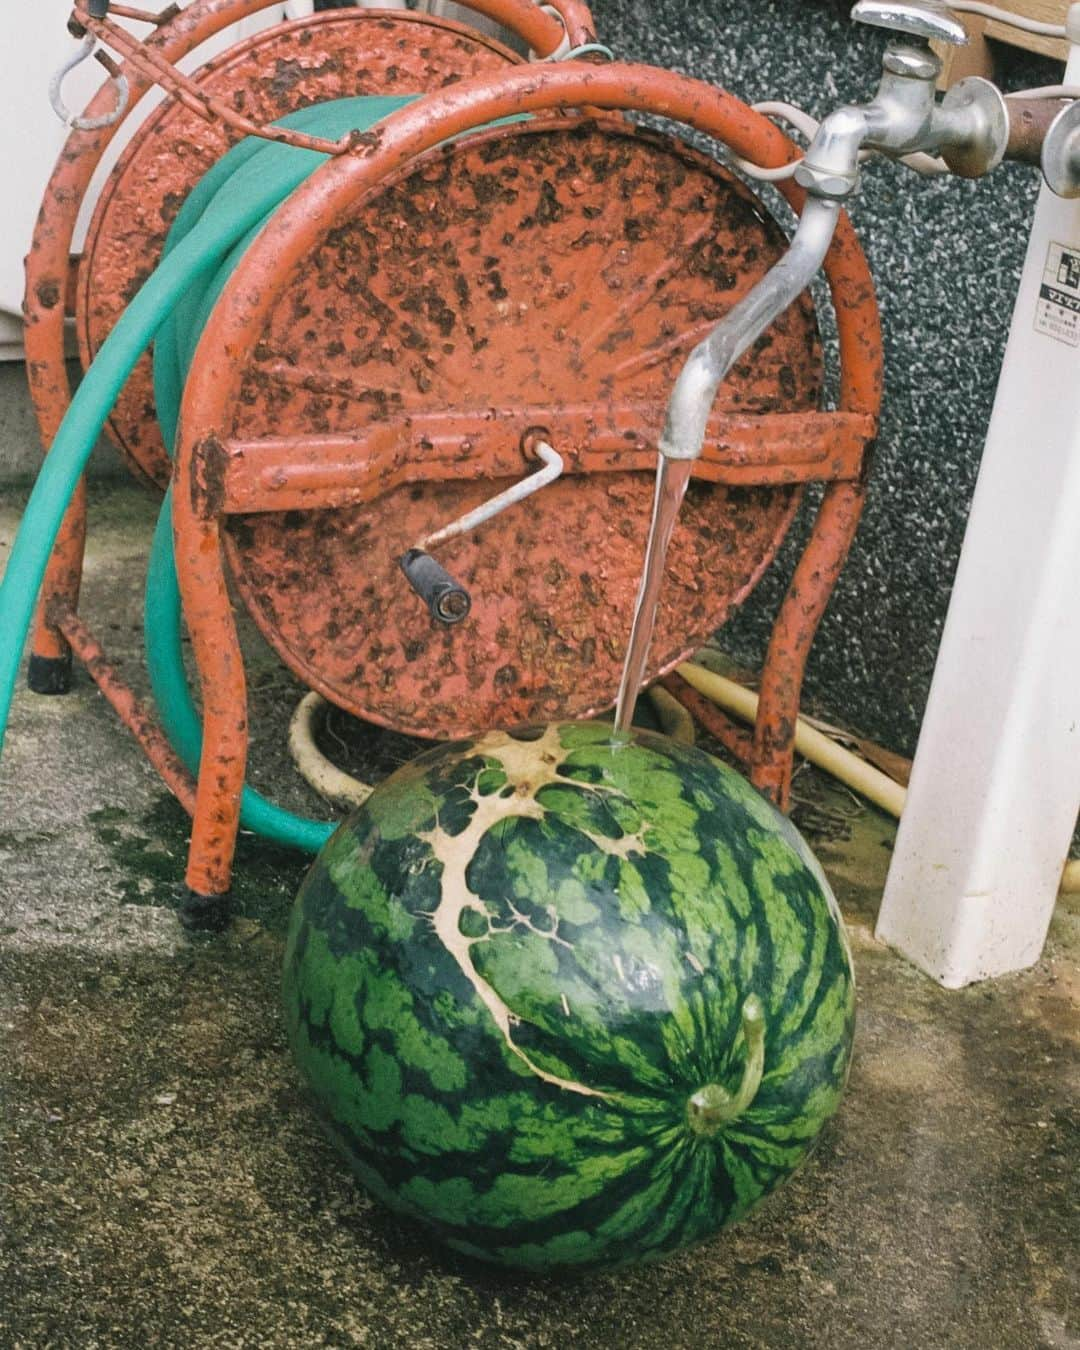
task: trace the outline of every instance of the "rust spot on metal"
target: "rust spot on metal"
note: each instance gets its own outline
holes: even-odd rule
[[[60,283],[52,279],[48,279],[38,283],[35,289],[35,294],[40,305],[47,310],[55,308],[60,302],[62,291]]]
[[[346,134],[349,152],[362,152],[366,154],[374,153],[379,147],[382,141],[382,134],[378,127],[367,130],[353,129]]]
[[[1037,166],[1041,163],[1042,146],[1051,123],[1064,106],[1061,101],[1053,99],[1024,99],[1015,97],[1009,98],[1009,132],[1005,158]]]
[[[194,459],[195,470],[191,478],[191,501],[193,513],[198,517],[208,519],[217,517],[223,509],[225,498],[224,478],[227,461],[227,456],[221,443],[215,435],[209,434],[199,445]]]

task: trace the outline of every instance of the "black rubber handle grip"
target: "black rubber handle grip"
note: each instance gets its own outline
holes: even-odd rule
[[[442,623],[453,624],[460,622],[466,618],[471,608],[471,598],[468,592],[454,580],[438,562],[423,550],[413,548],[399,558],[399,564],[411,587],[428,607],[433,617]]]

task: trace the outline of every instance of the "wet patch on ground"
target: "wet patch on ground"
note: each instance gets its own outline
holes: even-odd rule
[[[178,909],[184,892],[178,878],[183,872],[191,821],[173,797],[166,795],[135,819],[121,807],[107,807],[91,812],[86,818],[101,846],[111,855],[119,882],[121,903]],[[235,916],[263,925],[269,932],[284,933],[295,893],[312,860],[305,854],[275,846],[244,830],[238,840],[231,896]]]

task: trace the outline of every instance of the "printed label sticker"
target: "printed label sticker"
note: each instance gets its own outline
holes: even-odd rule
[[[1063,245],[1055,242],[1050,245],[1037,303],[1034,326],[1036,331],[1072,346],[1080,346],[1080,247]]]

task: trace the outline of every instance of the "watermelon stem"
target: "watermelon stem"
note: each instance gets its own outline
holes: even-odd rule
[[[741,1009],[742,1029],[747,1051],[742,1078],[737,1092],[733,1095],[720,1083],[705,1084],[690,1097],[687,1106],[687,1117],[691,1130],[700,1137],[709,1138],[744,1112],[755,1097],[763,1076],[765,1031],[764,1008],[757,994],[750,994],[744,1002]]]

